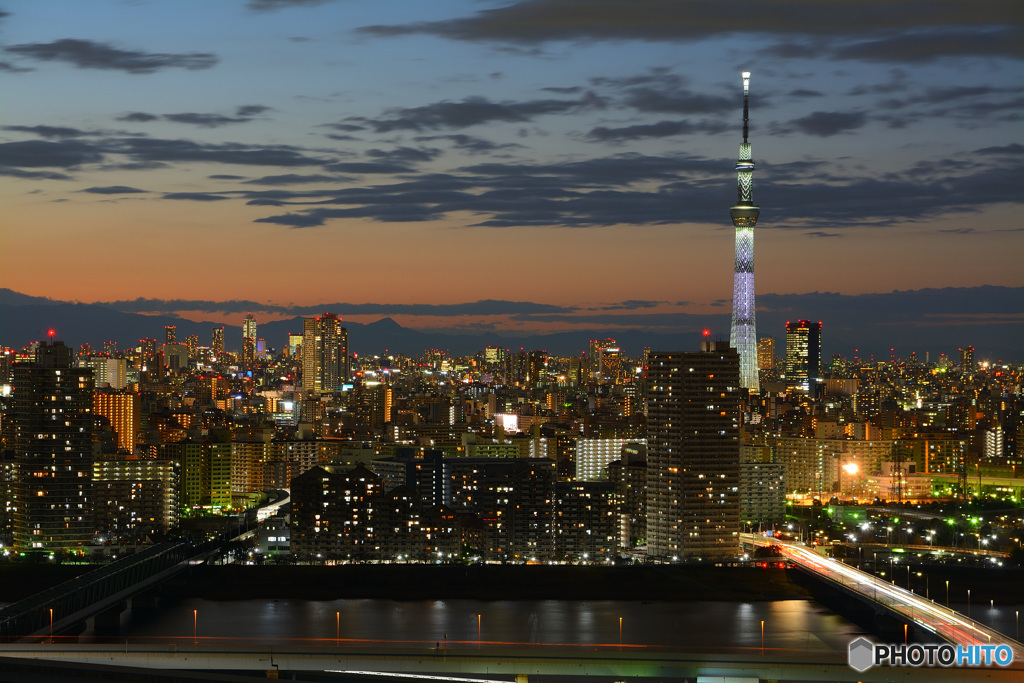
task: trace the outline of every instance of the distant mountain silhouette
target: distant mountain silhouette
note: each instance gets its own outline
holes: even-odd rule
[[[851,296],[833,293],[773,294],[758,295],[757,329],[760,336],[775,336],[777,355],[784,355],[786,321],[804,319],[823,321],[822,342],[825,362],[834,353],[866,359],[888,359],[891,347],[900,358],[915,350],[923,358],[927,351],[935,361],[941,353],[955,356],[959,347],[973,344],[977,360],[1024,360],[1024,288],[985,287],[932,289]],[[426,349],[436,348],[457,356],[475,353],[490,345],[513,349],[543,349],[554,355],[578,355],[588,350],[588,339],[614,337],[627,355],[639,356],[645,346],[657,350],[689,350],[697,348],[704,327],[712,329],[712,338],[728,340],[729,307],[721,306],[719,315],[678,315],[675,334],[646,329],[640,324],[631,329],[615,328],[620,320],[609,314],[606,327],[596,322],[589,329],[543,334],[425,330],[405,328],[388,316],[368,325],[346,320],[351,350],[362,355],[397,353],[416,356]],[[215,322],[194,322],[169,315],[147,315],[123,312],[101,305],[63,302],[0,288],[0,344],[17,348],[46,337],[48,329],[55,329],[57,338],[74,347],[88,341],[96,349],[107,339],[117,341],[119,349],[138,345],[138,340],[147,337],[164,341],[164,325],[176,325],[178,340],[197,334],[201,345],[209,345]],[[284,320],[258,323],[258,334],[272,349],[283,349],[289,333],[302,333],[302,316]],[[241,314],[236,325],[226,325],[225,346],[230,350],[241,350]]]

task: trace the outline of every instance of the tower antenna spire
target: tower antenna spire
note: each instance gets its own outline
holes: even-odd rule
[[[743,102],[743,143],[748,143],[749,123],[749,88],[750,72],[742,72],[744,101]]]
[[[754,168],[749,140],[749,87],[750,71],[742,73],[743,93],[743,139],[736,164],[738,188],[736,204],[729,209],[736,232],[735,247],[733,304],[730,345],[736,349],[740,357],[740,385],[753,393],[759,393],[759,383],[756,348],[755,298],[754,277],[754,230],[759,214],[759,209],[752,201],[752,179]]]

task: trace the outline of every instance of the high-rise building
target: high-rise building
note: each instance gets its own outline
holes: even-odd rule
[[[219,358],[224,353],[224,326],[212,329],[212,336],[211,349],[214,356]]]
[[[763,337],[759,340],[757,350],[758,366],[759,370],[774,370],[775,366],[775,350],[776,346],[774,337]]]
[[[608,481],[608,475],[607,469],[610,462],[623,459],[623,449],[628,445],[641,445],[645,443],[644,439],[637,440],[622,438],[608,437],[610,438],[581,438],[577,439],[575,462],[575,480],[580,481]]]
[[[961,370],[966,373],[973,372],[974,368],[974,354],[975,350],[973,346],[969,345],[970,346],[963,347],[959,349],[960,353],[960,362]]]
[[[339,391],[349,378],[348,343],[347,331],[342,325],[342,320],[335,314],[326,313],[321,317],[304,319],[302,349],[303,389],[307,392],[316,392],[323,393]]]
[[[741,392],[739,382],[740,359],[736,351],[723,342],[707,341],[701,343],[700,352],[651,352],[648,363],[648,441],[647,460],[648,514],[647,535],[649,556],[669,559],[735,556],[739,550],[739,489]]]
[[[759,208],[752,202],[752,179],[754,168],[748,136],[749,124],[749,72],[743,72],[743,137],[736,166],[738,178],[738,196],[736,204],[729,209],[735,231],[735,244],[733,302],[730,343],[738,352],[740,359],[740,385],[754,394],[759,391],[755,310],[754,258],[754,231],[759,215]]]
[[[169,326],[165,326],[165,344],[172,344],[176,343],[176,326],[172,325],[167,325]]]
[[[34,362],[16,364],[14,371],[14,442],[17,467],[16,496],[14,516],[14,543],[16,548],[27,550],[45,550],[80,551],[93,537],[93,412],[91,369],[74,367],[74,352],[61,342],[41,342],[36,350]]]
[[[806,320],[799,320],[795,322],[787,322],[785,369],[785,376],[787,387],[804,392],[814,392],[817,382],[821,377],[821,322],[814,323]]]
[[[112,428],[117,436],[117,449],[133,453],[138,442],[141,431],[141,415],[140,398],[138,393],[125,391],[97,391],[93,397],[93,409],[95,414],[104,416],[109,420]]]
[[[595,378],[598,383],[605,384],[617,384],[621,382],[621,352],[620,348],[616,346],[605,347],[598,350],[597,363]]]
[[[257,325],[255,317],[251,314],[247,314],[243,322],[243,331],[242,366],[248,368],[253,365],[256,355],[257,331]]]
[[[607,349],[617,348],[616,340],[610,338],[598,340],[590,340],[588,360],[589,366],[589,381],[594,382],[599,381],[600,363],[600,357],[602,350]]]
[[[103,355],[93,355],[84,357],[80,356],[77,360],[77,366],[92,369],[95,387],[108,387],[114,390],[124,389],[127,383],[128,364],[125,358],[114,358]]]

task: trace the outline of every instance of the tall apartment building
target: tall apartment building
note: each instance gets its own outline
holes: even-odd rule
[[[701,343],[700,352],[651,352],[648,364],[648,552],[650,556],[673,560],[733,556],[739,553],[739,484],[741,392],[739,382],[739,354],[724,342],[708,341]]]
[[[17,549],[80,551],[93,537],[93,379],[91,369],[74,367],[74,352],[61,342],[40,343],[33,362],[16,364],[14,368],[14,448],[17,467],[16,496],[14,508],[14,544]]]

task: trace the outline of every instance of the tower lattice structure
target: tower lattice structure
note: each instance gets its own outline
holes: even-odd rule
[[[753,202],[752,191],[754,164],[748,139],[749,127],[749,84],[750,72],[743,72],[743,137],[736,166],[738,181],[738,196],[736,204],[729,209],[736,232],[735,247],[733,301],[730,342],[740,355],[740,385],[753,393],[759,392],[755,311],[754,260],[754,231],[760,210]]]

